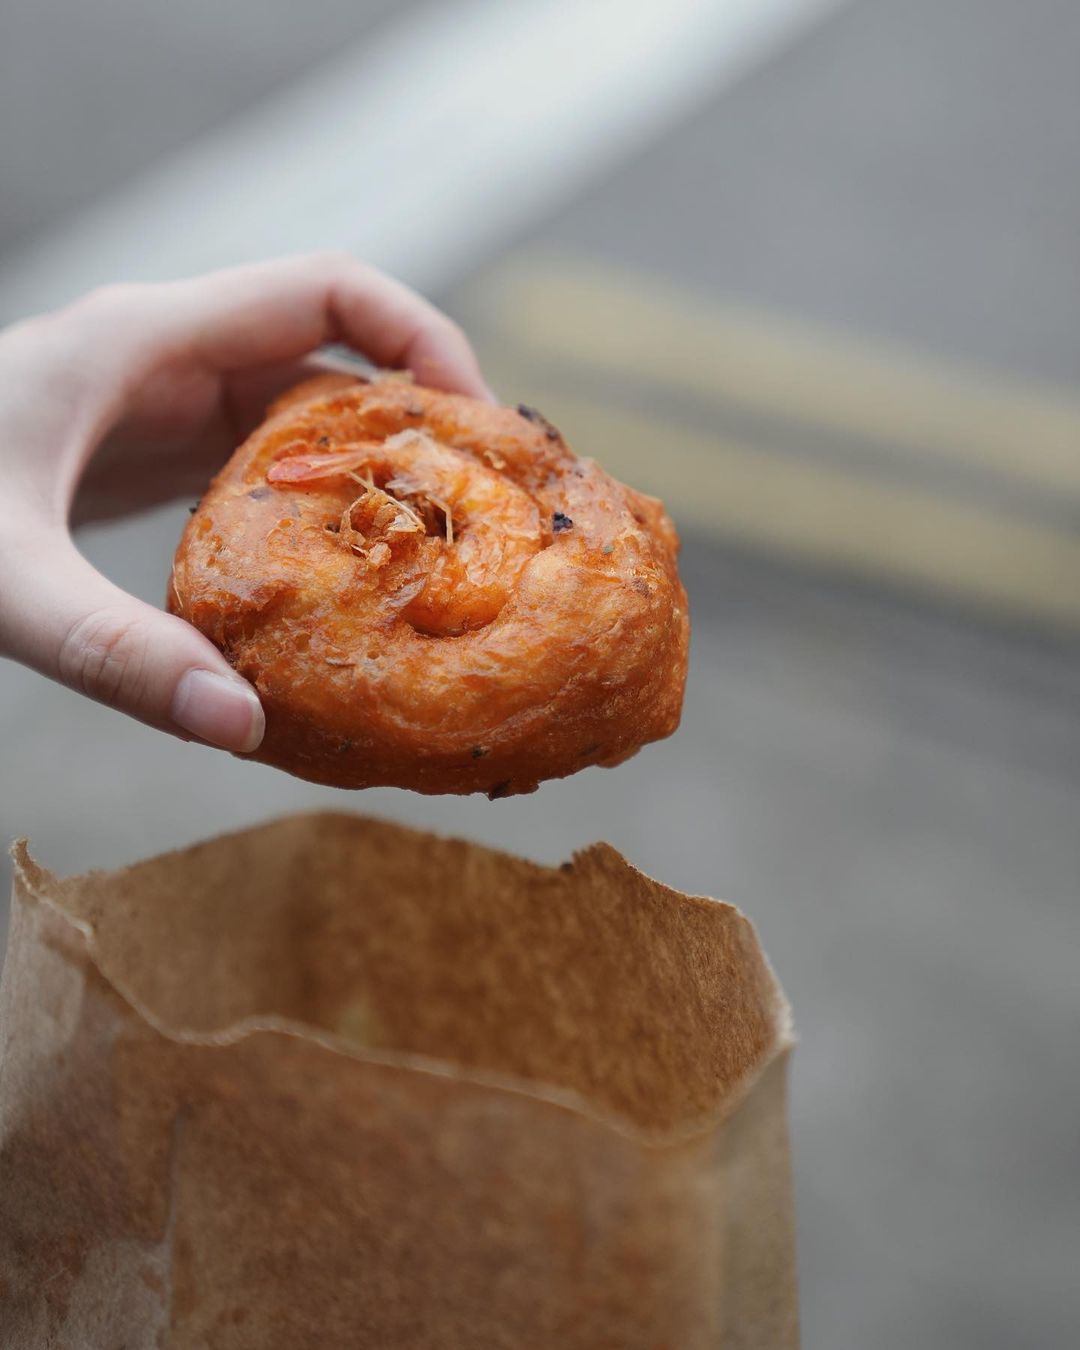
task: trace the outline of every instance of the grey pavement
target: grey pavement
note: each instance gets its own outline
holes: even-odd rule
[[[694,538],[684,555],[695,633],[685,724],[677,736],[612,772],[594,770],[509,802],[421,798],[388,790],[346,798],[197,747],[177,745],[14,668],[0,670],[4,748],[0,833],[29,835],[40,858],[60,871],[113,865],[275,813],[331,803],[455,832],[553,862],[600,836],[666,883],[735,901],[754,919],[795,1007],[802,1042],[795,1055],[793,1103],[805,1345],[830,1350],[1058,1348],[1080,1339],[1080,978],[1080,644],[797,571]],[[717,299],[735,298],[845,325],[1017,373],[1071,381],[1080,367],[1080,185],[1074,166],[1080,113],[1080,9],[1064,0],[864,0],[843,11],[553,216],[506,244],[547,243],[669,274]],[[182,507],[86,537],[87,552],[107,573],[150,600],[160,600]],[[47,208],[28,201],[9,231],[26,230]],[[205,63],[219,100],[229,102],[223,67]],[[446,298],[467,308],[468,278]]]
[[[835,13],[752,75],[706,104],[673,135],[641,148],[619,171],[595,183],[567,208],[529,232],[548,246],[585,250],[676,279],[697,293],[772,308],[908,344],[925,351],[1076,385],[1080,376],[1080,198],[1076,174],[1080,121],[1080,81],[1076,77],[1080,9],[1068,0],[859,0]]]
[[[186,0],[182,5],[147,5],[137,0],[99,0],[90,6],[75,0],[4,0],[0,5],[0,123],[6,131],[0,143],[0,250],[31,239],[34,230],[84,206],[124,183],[129,177],[258,102],[402,10],[415,7],[416,0],[255,0],[224,4],[214,0]]]

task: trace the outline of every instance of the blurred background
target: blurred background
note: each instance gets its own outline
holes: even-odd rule
[[[351,798],[152,733],[11,666],[2,668],[0,826],[58,871],[113,865],[288,810],[344,806],[471,836],[553,863],[600,836],[668,884],[733,900],[757,922],[800,1025],[792,1099],[805,1345],[809,1347],[1065,1347],[1080,1334],[1080,914],[1080,176],[1078,172],[1080,9],[1068,0],[472,0],[438,4],[383,0],[239,0],[150,7],[135,0],[0,0],[0,317],[6,322],[111,279],[184,275],[220,263],[313,247],[349,247],[427,290],[470,329],[501,397],[538,405],[580,450],[668,503],[683,532],[695,647],[683,730],[611,774],[596,769],[513,801],[429,800],[389,790]],[[83,537],[102,571],[158,603],[187,504]]]

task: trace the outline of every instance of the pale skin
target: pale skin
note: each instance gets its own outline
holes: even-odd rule
[[[112,518],[182,496],[194,496],[259,420],[270,398],[311,372],[315,352],[326,342],[343,342],[379,366],[407,368],[424,384],[490,399],[466,336],[446,316],[405,286],[346,255],[326,254],[261,263],[175,283],[104,287],[64,309],[17,324],[0,334],[0,654],[166,732],[236,751],[252,751],[261,741],[265,722],[257,695],[205,638],[188,624],[123,592],[84,560],[72,538],[71,524]]]

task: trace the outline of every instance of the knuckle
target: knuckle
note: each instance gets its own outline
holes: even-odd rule
[[[64,684],[109,706],[139,703],[148,689],[148,644],[142,622],[124,618],[106,609],[93,611],[74,622],[62,641],[58,659],[58,676]]]
[[[331,266],[346,267],[352,268],[361,265],[355,255],[346,248],[329,248],[322,251],[326,263]]]
[[[327,248],[308,255],[310,264],[315,270],[332,278],[338,277],[342,274],[353,275],[364,267],[355,256],[345,249]]]
[[[111,283],[94,288],[72,303],[65,312],[76,317],[97,320],[103,317],[116,317],[125,315],[137,307],[146,290],[140,283]]]

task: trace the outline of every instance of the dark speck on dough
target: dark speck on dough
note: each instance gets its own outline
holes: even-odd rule
[[[561,440],[561,434],[555,426],[551,423],[536,409],[524,404],[518,404],[517,409],[519,415],[543,429],[548,440]]]
[[[503,780],[493,785],[489,790],[488,795],[490,800],[502,798],[510,794],[511,780]]]

